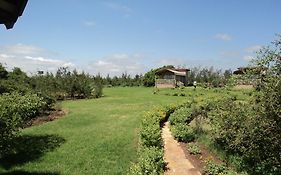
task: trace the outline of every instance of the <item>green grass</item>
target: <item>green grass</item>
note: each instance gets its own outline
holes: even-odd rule
[[[248,92],[243,91],[231,91],[220,89],[213,89],[209,90],[201,88],[197,88],[194,92],[193,88],[177,89],[162,89],[154,95],[153,92],[156,89],[140,87],[128,88],[104,88],[104,94],[105,96],[99,99],[64,101],[61,105],[64,109],[68,111],[67,115],[58,120],[22,130],[22,136],[15,146],[15,153],[4,158],[0,158],[0,174],[10,175],[14,174],[43,175],[77,175],[96,174],[100,175],[104,174],[108,175],[113,174],[125,174],[132,162],[136,161],[137,155],[138,139],[138,135],[141,118],[145,112],[156,106],[166,105],[174,103],[180,103],[194,98],[200,102],[207,99],[218,98],[228,95],[234,95],[239,99],[244,99],[249,97]],[[185,96],[178,96],[168,95],[177,92],[185,93]]]
[[[16,146],[16,154],[0,159],[0,174],[33,174],[31,175],[56,174],[74,175],[81,174],[125,174],[131,163],[135,161],[137,156],[138,136],[138,130],[143,113],[156,106],[174,103],[179,103],[185,100],[187,97],[179,97],[159,95],[153,95],[153,89],[140,87],[138,88],[108,88],[104,90],[105,97],[99,99],[68,101],[62,102],[62,107],[69,112],[66,116],[58,120],[29,128],[23,130],[20,145]]]

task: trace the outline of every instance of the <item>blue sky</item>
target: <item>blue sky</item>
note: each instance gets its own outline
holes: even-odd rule
[[[29,1],[22,17],[20,17],[12,30],[6,30],[4,25],[0,25],[0,61],[8,68],[16,66],[30,73],[42,70],[54,71],[61,66],[66,66],[94,74],[99,72],[103,75],[120,75],[123,71],[130,74],[143,73],[150,69],[169,64],[190,68],[196,66],[206,67],[213,66],[219,69],[234,69],[248,64],[249,60],[255,56],[254,52],[263,46],[267,45],[276,38],[275,34],[281,33],[281,15],[280,10],[281,0],[114,0],[50,0],[46,1],[30,0]]]

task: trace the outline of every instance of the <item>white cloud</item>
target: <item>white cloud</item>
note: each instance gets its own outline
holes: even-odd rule
[[[166,65],[172,65],[178,67],[178,66],[182,66],[187,65],[187,60],[179,58],[170,58],[168,59],[163,59],[157,60],[157,67],[160,67]]]
[[[35,46],[29,45],[19,44],[15,44],[17,45],[5,46],[0,47],[0,61],[3,65],[4,63],[8,69],[12,69],[14,67],[18,67],[29,73],[34,73],[39,70],[49,71],[53,72],[57,70],[57,68],[62,67],[75,67],[75,65],[71,62],[59,59],[55,59],[49,58],[49,55],[53,55],[44,49]]]
[[[232,36],[231,36],[228,34],[223,33],[219,33],[215,35],[214,38],[219,40],[226,41],[231,41],[232,40]]]
[[[144,73],[146,69],[144,65],[144,64],[141,63],[142,56],[138,54],[128,55],[130,54],[115,54],[99,59],[91,64],[87,69],[90,73],[96,74],[100,73],[102,76],[106,76],[108,74],[111,76],[120,76],[121,74],[126,72],[128,74],[133,75],[137,74]]]
[[[130,16],[133,11],[131,8],[125,5],[120,4],[113,2],[107,2],[103,4],[110,9],[115,10],[113,11],[119,12],[125,14],[126,17]]]
[[[83,24],[84,26],[89,27],[95,27],[96,26],[96,22],[92,21],[84,21]]]
[[[44,51],[44,49],[30,45],[26,45],[19,43],[17,44],[8,46],[4,46],[0,47],[0,51],[4,51],[8,53],[10,53],[22,55],[34,55],[39,53],[43,53]]]
[[[247,55],[243,56],[243,59],[246,61],[250,61],[254,59],[254,57],[250,55]]]
[[[245,49],[245,52],[248,53],[255,53],[261,49],[262,49],[262,46],[258,45],[254,45],[254,46],[249,47]]]

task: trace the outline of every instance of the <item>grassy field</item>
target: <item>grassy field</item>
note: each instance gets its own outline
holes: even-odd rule
[[[17,153],[0,160],[0,174],[24,174],[37,175],[51,174],[55,175],[60,174],[70,175],[101,174],[125,174],[130,165],[130,162],[134,161],[137,155],[138,131],[141,117],[145,111],[149,110],[155,106],[181,102],[187,97],[180,97],[160,95],[153,95],[153,88],[139,88],[112,88],[104,89],[104,95],[106,96],[99,99],[68,101],[63,102],[62,107],[69,112],[66,116],[58,120],[29,128],[23,130],[22,136],[19,141],[20,145],[16,146]]]
[[[132,88],[123,88],[108,88],[104,89],[104,98],[87,100],[63,101],[62,106],[69,114],[58,120],[29,128],[23,130],[22,135],[16,146],[16,154],[0,159],[0,174],[8,175],[13,174],[43,175],[47,174],[56,175],[99,174],[125,174],[132,162],[134,162],[137,156],[138,130],[143,113],[157,106],[181,102],[194,99],[201,101],[212,98],[221,98],[224,96],[232,96],[238,99],[248,98],[250,91],[233,91],[218,89],[212,89],[210,90],[199,88],[195,90],[193,88],[160,90],[156,92],[153,88],[136,87]]]

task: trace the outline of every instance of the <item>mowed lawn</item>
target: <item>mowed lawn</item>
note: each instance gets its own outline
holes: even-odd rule
[[[104,88],[104,94],[105,96],[99,99],[64,101],[62,104],[63,109],[67,110],[68,114],[60,119],[37,126],[25,129],[21,132],[23,137],[17,143],[22,143],[16,146],[17,153],[0,160],[0,174],[17,174],[40,175],[50,174],[57,175],[83,175],[87,174],[91,175],[95,174],[99,175],[104,174],[125,174],[131,163],[135,161],[137,156],[138,133],[142,115],[147,111],[154,107],[174,103],[180,103],[189,97],[183,97],[169,96],[160,94],[156,95],[153,94],[153,88],[136,87],[132,88],[123,88]]]

